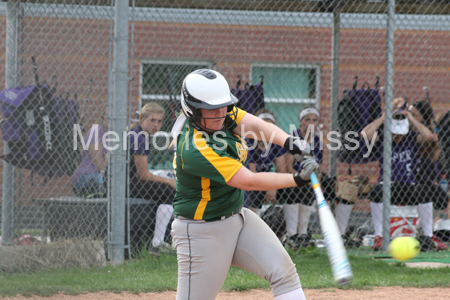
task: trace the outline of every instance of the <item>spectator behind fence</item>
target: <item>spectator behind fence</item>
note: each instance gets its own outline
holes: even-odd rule
[[[145,105],[141,110],[139,114],[139,122],[132,125],[129,134],[130,168],[129,174],[130,186],[130,198],[141,198],[155,201],[158,206],[155,223],[155,228],[150,252],[156,254],[170,246],[164,243],[164,236],[168,225],[172,217],[173,211],[172,203],[175,195],[175,180],[173,179],[162,177],[152,174],[148,169],[148,157],[150,153],[151,139],[147,138],[149,134],[152,135],[159,131],[162,125],[164,114],[164,110],[158,103],[150,102]]]
[[[256,141],[252,139],[248,139],[247,141],[249,148],[247,161],[249,165],[249,169],[254,172],[271,172],[272,167],[275,166],[276,172],[285,173],[286,160],[284,155],[286,152],[283,148],[275,144],[260,141]],[[270,202],[274,205],[277,203],[276,194],[276,190],[270,190],[268,191],[249,191],[250,209],[255,212],[259,216],[261,216],[261,209],[263,204]],[[256,112],[256,116],[261,119],[272,124],[276,124],[276,120],[271,111],[266,109],[262,109]]]
[[[82,158],[80,163],[72,176],[72,189],[76,196],[81,197],[102,196],[105,192],[105,188],[103,182],[103,173],[105,170],[106,165],[107,149],[103,147],[104,143],[103,139],[105,135],[105,131],[102,125],[104,125],[105,114],[103,114],[99,123],[101,124],[93,124],[90,130],[86,134],[84,138],[84,145],[81,145],[82,149]]]
[[[308,227],[310,216],[314,208],[315,198],[313,188],[309,185],[302,187],[296,187],[279,190],[277,195],[279,201],[284,202],[283,209],[287,233],[282,239],[283,244],[294,249],[307,247],[313,244],[311,236],[308,232]],[[306,105],[299,113],[299,127],[290,134],[304,139],[310,144],[315,159],[318,164],[322,164],[323,154],[323,141],[320,139],[318,130],[319,126],[320,114],[317,108],[312,105]],[[301,171],[301,164],[290,153],[286,153],[286,159],[287,163],[286,170],[292,174]],[[320,180],[325,193],[325,199],[330,200],[328,192],[330,183],[330,179],[322,174],[318,174]]]
[[[429,198],[433,203],[433,219],[439,217],[440,210],[446,210],[448,203],[448,198],[447,193],[443,190],[439,184],[441,177],[441,169],[439,165],[439,160],[441,153],[440,147],[434,125],[434,116],[431,104],[426,99],[412,103],[409,107],[412,116],[424,125],[433,133],[433,140],[427,143],[420,145],[418,154],[418,162],[415,169],[416,179],[418,184],[417,189],[417,193],[420,197]]]
[[[421,244],[423,250],[436,249],[446,249],[445,245],[432,239],[433,234],[432,223],[432,215],[433,205],[429,198],[423,198],[415,196],[416,181],[414,171],[414,167],[417,162],[418,149],[422,144],[431,142],[433,139],[433,133],[425,126],[415,119],[409,111],[405,110],[398,110],[393,113],[391,126],[392,138],[392,143],[391,166],[392,171],[391,182],[391,205],[418,205],[418,211],[423,230],[423,236],[419,237]],[[379,170],[378,184],[370,191],[369,195],[372,219],[374,225],[375,237],[372,250],[380,250],[382,246],[383,202],[383,131],[379,128],[384,124],[385,116],[384,112],[381,117],[368,125],[361,131],[361,137],[365,135],[370,141],[375,134],[377,134],[374,150],[378,152]],[[413,130],[409,129],[410,122]]]

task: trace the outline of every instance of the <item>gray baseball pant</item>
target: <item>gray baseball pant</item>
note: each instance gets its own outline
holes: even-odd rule
[[[277,237],[264,221],[249,209],[243,208],[240,213],[221,221],[208,222],[176,218],[172,224],[172,237],[177,250],[178,266],[178,279],[177,300],[212,300],[216,298],[225,280],[231,265],[245,269],[269,281],[274,296],[286,293],[301,287],[299,277],[296,270],[295,265]]]

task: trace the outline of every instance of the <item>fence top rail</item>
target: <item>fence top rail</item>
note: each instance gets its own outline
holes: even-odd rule
[[[278,11],[295,12],[332,12],[338,4],[342,13],[387,13],[388,1],[378,0],[354,0],[350,1],[344,0],[333,1],[327,0],[260,0],[258,1],[250,0],[186,0],[182,1],[176,0],[135,0],[135,6],[140,7],[152,7],[185,8],[210,9],[216,8],[238,10]],[[450,14],[450,6],[446,0],[427,0],[423,1],[405,0],[396,0],[396,14],[440,14],[438,15]],[[92,0],[74,0],[72,4],[88,5],[92,4]],[[111,5],[111,0],[98,0],[95,5]],[[47,3],[47,0],[28,0],[27,3]],[[67,0],[57,0],[52,3],[66,4]],[[130,0],[130,8],[132,5],[133,0]]]
[[[135,21],[194,24],[234,25],[245,26],[263,26],[332,28],[333,24],[333,13],[314,10],[285,11],[273,9],[275,10],[260,10],[244,9],[239,6],[235,7],[213,6],[204,7],[198,6],[186,7],[178,5],[172,7],[168,5],[162,6],[154,6],[148,5],[129,9]],[[110,20],[114,15],[114,7],[95,5],[40,3],[34,3],[22,3],[24,15],[30,17],[46,17],[64,19],[87,19]],[[445,7],[441,7],[428,14],[414,14],[415,9],[406,14],[396,14],[395,19],[396,30],[425,30],[448,31],[450,27],[450,3]],[[376,11],[369,13],[348,10],[341,13],[340,22],[340,28],[385,29],[387,25],[387,14]],[[6,2],[0,2],[0,16],[6,16]],[[447,14],[432,14],[438,11],[449,13]]]

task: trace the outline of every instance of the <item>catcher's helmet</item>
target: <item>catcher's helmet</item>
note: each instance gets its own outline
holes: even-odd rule
[[[184,113],[193,126],[198,130],[204,130],[208,132],[214,132],[214,130],[207,128],[201,124],[203,118],[200,109],[206,109],[210,110],[227,107],[227,115],[236,114],[235,104],[239,101],[230,91],[228,83],[222,74],[216,71],[208,69],[199,69],[188,74],[184,80],[182,85],[181,96],[181,105]],[[227,124],[224,123],[222,129],[226,129],[232,126],[235,123]],[[210,118],[214,120],[218,118]]]

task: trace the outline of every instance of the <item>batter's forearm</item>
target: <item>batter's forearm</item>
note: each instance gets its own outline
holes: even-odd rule
[[[254,173],[252,172],[244,166],[242,166],[227,183],[229,185],[233,187],[249,191],[253,190],[262,191],[266,191],[270,190],[290,187],[301,186],[308,184],[310,180],[302,182],[304,181],[302,179],[300,183],[298,177],[297,179],[298,183],[293,177],[297,174],[282,173],[266,172]]]
[[[261,172],[259,173],[254,173],[254,179],[249,183],[247,185],[243,190],[249,190],[268,191],[270,190],[284,188],[297,186],[297,185],[292,174],[288,174],[268,172]]]

